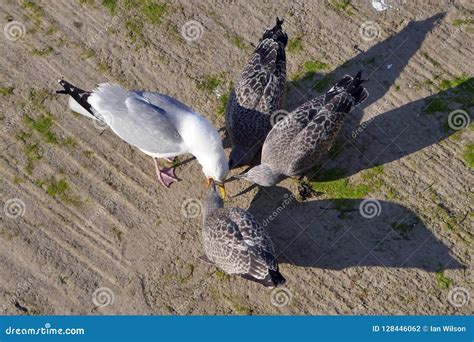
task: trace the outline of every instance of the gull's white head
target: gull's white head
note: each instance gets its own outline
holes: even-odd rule
[[[215,181],[217,185],[223,187],[223,183],[227,177],[229,172],[228,161],[223,149],[221,137],[213,125],[204,118],[200,116],[193,117],[193,123],[188,127],[192,127],[186,139],[189,147],[189,152],[193,154],[202,167],[202,170],[208,180],[211,179]]]

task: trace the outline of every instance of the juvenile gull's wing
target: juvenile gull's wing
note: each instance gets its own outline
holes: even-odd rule
[[[251,59],[242,72],[237,82],[236,93],[238,102],[243,108],[256,109],[265,113],[270,113],[279,108],[285,88],[286,76],[286,60],[284,46],[281,42],[269,38],[261,41],[253,54]]]

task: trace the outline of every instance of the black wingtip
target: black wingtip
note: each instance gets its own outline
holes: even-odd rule
[[[276,17],[276,26],[277,28],[281,28],[283,23],[284,23],[284,19],[279,19],[279,17]]]
[[[270,273],[272,283],[276,286],[281,286],[285,284],[286,282],[286,280],[281,273],[277,270],[276,271],[272,270],[269,269],[269,275]]]
[[[57,90],[56,93],[59,94],[68,94],[68,93],[65,86],[66,82],[65,81],[60,79],[59,81],[58,79],[58,83],[65,89]]]

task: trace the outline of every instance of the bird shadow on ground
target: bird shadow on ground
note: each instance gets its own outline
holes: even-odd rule
[[[378,115],[370,119],[350,132],[344,130],[335,146],[326,159],[319,165],[307,172],[307,176],[314,181],[328,181],[348,177],[366,169],[392,162],[434,144],[444,140],[461,129],[467,127],[473,118],[472,111],[474,107],[474,78],[464,80],[458,86],[431,96],[415,101],[403,106]]]
[[[314,180],[327,180],[344,178],[362,170],[394,161],[445,139],[457,131],[456,123],[449,125],[448,118],[452,110],[461,109],[465,111],[464,117],[458,116],[458,120],[470,121],[469,109],[473,106],[474,78],[461,77],[451,81],[437,81],[443,86],[438,86],[431,80],[424,84],[427,88],[444,89],[438,93],[391,110],[383,100],[376,109],[379,114],[360,124],[364,111],[359,107],[350,113],[333,149],[326,159],[306,174],[311,177],[324,165],[326,169],[337,166],[337,172],[329,172],[331,176],[320,174]],[[379,43],[345,63],[329,74],[325,75],[310,73],[288,84],[287,105],[289,110],[327,90],[334,82],[345,74],[354,74],[359,69],[364,69],[364,76],[369,78],[367,85],[370,95],[368,99],[363,105],[365,107],[381,99],[399,76],[411,58],[419,49],[427,34],[446,14],[441,13],[422,21],[412,21],[403,30],[391,37]],[[392,65],[388,71],[386,65]],[[308,94],[307,98],[301,94]]]
[[[444,17],[446,13],[440,13],[421,21],[412,21],[398,33],[378,43],[341,65],[331,72],[326,74],[313,71],[306,72],[303,76],[287,83],[286,110],[292,110],[307,101],[325,92],[339,79],[346,74],[354,74],[359,70],[363,70],[363,77],[370,80],[366,85],[370,94],[369,98],[363,103],[364,108],[375,102],[385,95],[398,78],[405,67],[421,46],[426,36]],[[351,117],[358,123],[363,115],[363,111],[358,111],[357,115],[352,114]],[[389,70],[385,66],[392,64]]]
[[[290,191],[281,187],[261,188],[248,209],[265,227],[274,243],[277,257],[280,263],[287,263],[299,266],[336,270],[359,266],[371,266],[405,268],[417,268],[432,272],[444,269],[458,269],[466,267],[450,255],[449,248],[437,239],[414,212],[396,203],[382,201],[378,202],[356,199],[316,200],[301,203],[295,200]]]

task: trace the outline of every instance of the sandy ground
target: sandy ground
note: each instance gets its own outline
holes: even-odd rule
[[[448,127],[448,115],[455,109],[464,110],[464,119],[473,119],[472,82],[474,29],[472,1],[397,1],[386,12],[376,12],[369,1],[353,1],[346,7],[339,1],[291,1],[271,2],[229,1],[203,2],[171,1],[165,6],[148,7],[141,1],[119,1],[116,6],[104,6],[101,1],[0,1],[0,25],[8,28],[0,38],[1,171],[0,260],[0,314],[465,314],[473,312],[473,172],[466,152],[473,143],[472,125],[458,130]],[[290,37],[286,109],[291,109],[324,90],[339,76],[362,69],[370,79],[367,86],[371,96],[363,106],[352,113],[331,156],[312,173],[318,195],[302,203],[292,195],[298,193],[295,180],[286,180],[277,187],[251,191],[226,203],[249,209],[269,229],[287,284],[279,293],[236,277],[228,277],[197,259],[202,254],[200,202],[206,190],[205,180],[195,160],[179,166],[177,173],[182,180],[167,191],[156,180],[152,159],[118,139],[111,131],[94,126],[89,119],[71,114],[64,97],[55,94],[59,77],[86,89],[107,80],[122,83],[126,88],[154,90],[173,95],[213,121],[219,128],[223,127],[222,98],[248,59],[264,28],[273,25],[276,15],[286,19],[285,28]],[[369,198],[376,211],[372,219],[360,215]],[[243,182],[231,182],[227,190],[234,195],[249,185]],[[192,20],[198,22],[187,34],[195,40],[183,39],[182,26]]]

